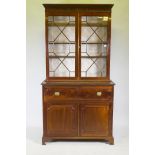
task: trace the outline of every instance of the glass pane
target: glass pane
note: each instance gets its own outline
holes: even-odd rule
[[[106,77],[106,60],[108,45],[107,41],[108,43],[107,27],[108,23],[105,17],[95,16],[82,16],[81,21],[81,26],[82,24],[81,31],[81,77]]]
[[[106,75],[106,58],[87,58],[83,57],[85,58],[81,58],[81,76],[84,77],[105,77]]]
[[[49,50],[49,56],[75,56],[75,44],[49,44],[49,45],[48,48],[49,46],[48,52]]]
[[[73,58],[51,58],[53,59],[49,59],[49,66],[50,70],[49,73],[51,74],[48,74],[52,77],[75,77],[75,59]]]
[[[81,44],[81,56],[87,56],[85,55],[90,56],[106,56],[107,54],[107,45],[105,44],[106,45],[102,44],[90,44],[86,43],[88,44]]]
[[[49,16],[48,19],[48,43],[49,61],[49,73],[50,77],[75,77],[75,17],[73,16]]]

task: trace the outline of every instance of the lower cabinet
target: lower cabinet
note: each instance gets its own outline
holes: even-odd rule
[[[46,132],[48,136],[59,137],[63,137],[67,136],[72,137],[79,137],[77,136],[87,137],[108,136],[109,132],[109,127],[110,108],[109,104],[100,102],[91,102],[93,101],[87,103],[79,101],[75,102],[68,101],[62,102],[63,101],[55,102],[51,102],[47,103],[46,112],[46,128],[47,132]]]
[[[107,140],[111,144],[113,144],[112,128],[113,106],[113,88],[110,84],[110,86],[98,86],[94,87],[90,86],[85,87],[77,87],[71,86],[67,87],[55,87],[49,86],[43,87],[43,137],[42,141],[44,145],[48,141],[54,140],[69,139],[94,139]],[[72,94],[74,94],[72,98]]]

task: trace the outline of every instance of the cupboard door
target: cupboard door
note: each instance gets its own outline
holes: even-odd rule
[[[92,103],[90,104],[81,104],[80,107],[80,135],[83,136],[108,136],[109,126],[109,105],[98,104],[96,103],[92,104]]]
[[[76,136],[77,134],[77,105],[71,103],[67,103],[59,102],[61,103],[51,104],[51,106],[49,102],[47,109],[47,134],[51,136]]]
[[[76,76],[76,64],[75,66],[76,60],[76,46],[77,42],[76,37],[76,16],[69,15],[67,16],[61,15],[63,16],[48,16],[48,22],[47,20],[48,30],[48,35],[47,37],[48,41],[48,67],[49,73],[48,73],[50,78],[53,77],[53,78],[58,77],[72,78]]]
[[[108,29],[109,27],[108,16],[98,15],[97,14],[92,16],[90,15],[85,15],[87,16],[82,15],[80,19],[81,19],[81,35],[80,39],[81,47],[81,77],[84,78],[107,78],[108,61],[109,49],[109,33]]]

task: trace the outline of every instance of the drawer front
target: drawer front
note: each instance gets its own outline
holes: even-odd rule
[[[44,88],[44,92],[43,96],[44,94],[44,99],[48,100],[55,99],[72,99],[76,98],[78,93],[77,92],[77,88],[75,87],[44,87],[43,90]]]
[[[58,86],[56,87],[43,87],[44,102],[45,101],[50,101],[54,99],[58,100],[61,99],[83,99],[81,100],[88,99],[99,99],[108,100],[112,100],[113,96],[113,87],[111,86],[80,86],[68,87]]]
[[[111,86],[97,86],[91,87],[93,86],[89,86],[85,87],[81,87],[79,90],[79,97],[85,99],[105,99],[107,100],[112,99],[113,93],[113,87]]]

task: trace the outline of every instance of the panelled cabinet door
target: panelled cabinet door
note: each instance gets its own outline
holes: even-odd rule
[[[92,104],[92,103],[90,104],[81,104],[80,107],[80,135],[83,136],[108,136],[109,132],[109,105],[105,105],[96,103]]]
[[[47,109],[47,134],[50,136],[77,136],[77,105],[70,103],[66,103],[60,102],[60,104],[57,103],[55,104],[49,103]]]

